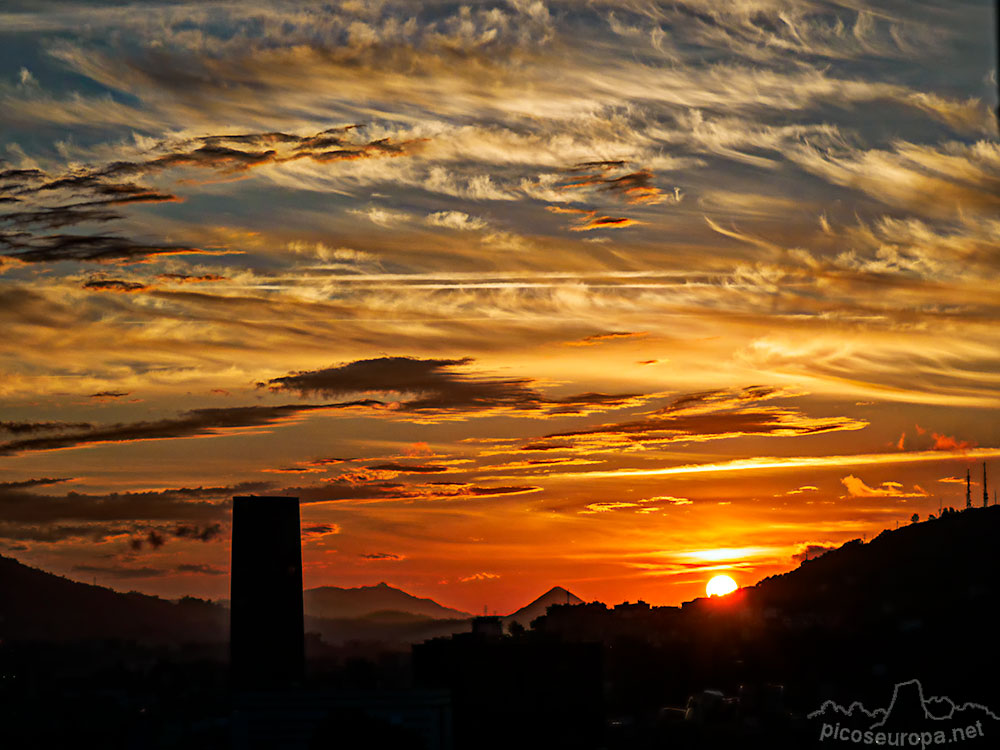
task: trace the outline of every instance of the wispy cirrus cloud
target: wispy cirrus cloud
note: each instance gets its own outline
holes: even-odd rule
[[[72,430],[85,430],[90,429],[94,426],[87,422],[60,422],[54,421],[32,422],[24,422],[4,421],[0,423],[0,431],[17,435],[24,434],[32,434],[42,432],[60,432]]]
[[[463,583],[486,581],[502,578],[500,574],[488,572],[478,572],[460,577],[458,580]]]
[[[1000,144],[985,139],[972,144],[953,142],[936,145],[917,144],[899,140],[886,149],[833,148],[821,149],[804,144],[788,152],[788,157],[800,166],[837,184],[862,191],[875,199],[891,206],[914,210],[939,219],[953,219],[958,205],[965,211],[986,216],[995,216],[1000,206]]]
[[[655,496],[634,501],[602,501],[594,503],[589,503],[576,512],[582,514],[589,515],[623,511],[643,515],[647,515],[660,512],[667,508],[688,505],[693,505],[692,501],[686,498],[669,496]]]
[[[129,293],[145,291],[150,288],[145,283],[121,279],[102,277],[92,277],[82,284],[82,288],[97,291],[108,291],[122,293]]]
[[[145,261],[155,257],[182,255],[209,255],[228,254],[229,251],[206,250],[191,246],[150,242],[114,235],[62,234],[27,237],[18,233],[0,233],[0,244],[11,251],[13,259],[26,263],[45,263],[61,261],[102,262],[130,262]]]
[[[608,449],[612,447],[638,444],[649,445],[680,442],[693,442],[750,436],[801,436],[848,430],[859,430],[869,426],[866,421],[848,417],[817,418],[808,416],[796,409],[757,405],[762,401],[792,395],[775,388],[753,386],[737,391],[719,391],[688,394],[677,397],[667,406],[637,420],[609,424],[591,428],[547,435],[547,439],[571,439],[592,448]]]
[[[63,477],[61,478],[35,478],[23,480],[4,482],[0,483],[0,492],[28,489],[33,487],[46,486],[73,481],[73,477]]]
[[[777,456],[761,456],[751,458],[653,468],[626,468],[602,471],[585,471],[552,475],[561,478],[585,479],[606,478],[625,479],[629,477],[707,474],[725,474],[733,472],[750,472],[808,468],[812,469],[880,465],[902,464],[1000,457],[1000,448],[976,448],[966,452],[949,454],[941,451],[922,451],[864,454],[853,454],[781,457]]]
[[[488,225],[486,221],[480,218],[471,216],[463,212],[451,210],[453,211],[443,211],[431,213],[425,218],[425,222],[432,226],[441,227],[463,231],[475,231],[485,229]]]
[[[105,541],[118,537],[135,551],[146,545],[160,546],[169,538],[211,541],[221,534],[221,523],[228,521],[232,495],[269,488],[267,483],[245,483],[230,486],[163,489],[140,492],[44,494],[35,489],[69,480],[57,479],[37,479],[0,485],[0,538],[55,543],[69,539],[93,539]]]
[[[609,341],[636,338],[643,338],[649,334],[645,331],[636,332],[622,331],[612,331],[610,332],[590,335],[576,341],[565,342],[569,346],[591,346],[603,343]]]
[[[317,538],[341,533],[340,525],[325,523],[307,525],[302,527],[302,535],[309,538]]]
[[[848,475],[841,480],[850,497],[859,498],[874,498],[879,497],[902,498],[920,498],[929,496],[927,492],[917,485],[911,491],[907,491],[901,483],[892,481],[886,481],[875,487],[868,486],[861,478],[854,475]]]
[[[73,571],[88,575],[99,575],[123,580],[155,578],[167,575],[169,570],[150,566],[132,567],[125,566],[75,565]]]
[[[627,168],[627,163],[620,161],[605,161],[579,164],[572,171],[580,173],[556,186],[563,190],[577,190],[592,188],[613,194],[621,195],[626,202],[632,204],[655,204],[664,202],[669,198],[655,185],[653,172],[647,169],[641,169],[623,174],[615,174]],[[680,201],[680,191],[676,189],[671,198],[676,202]]]
[[[959,477],[955,476],[949,476],[938,479],[937,481],[942,483],[961,484],[963,485],[966,484],[966,478]],[[969,483],[975,484],[975,482],[971,482]]]
[[[272,379],[259,384],[275,392],[290,391],[306,396],[340,397],[349,394],[391,393],[402,396],[390,406],[395,413],[446,417],[508,411],[540,416],[580,414],[640,404],[647,398],[641,394],[618,394],[588,393],[558,398],[547,397],[534,387],[535,383],[531,378],[499,378],[465,371],[473,362],[472,358],[452,359],[420,359],[405,357],[385,357],[377,359],[362,360],[320,370],[300,372]]]
[[[285,488],[284,492],[298,496],[304,504],[323,504],[328,503],[337,507],[358,507],[373,504],[411,505],[416,502],[431,504],[441,502],[489,500],[539,493],[543,488],[534,484],[502,485],[475,484],[467,482],[438,482],[407,483],[396,481],[387,481],[375,475],[352,477],[333,477],[320,485],[315,485]]]
[[[390,561],[397,562],[406,559],[404,555],[393,553],[378,552],[374,553],[363,553],[359,555],[363,559],[371,561]]]
[[[550,212],[560,214],[567,214],[577,217],[569,227],[570,231],[583,232],[601,229],[618,229],[633,226],[643,222],[627,217],[602,215],[596,210],[569,208],[556,205],[551,205],[547,207]]]
[[[29,452],[62,450],[98,444],[217,436],[229,432],[278,425],[302,417],[305,413],[361,407],[379,407],[383,404],[373,399],[334,404],[314,405],[296,404],[273,406],[257,406],[195,409],[175,418],[106,425],[86,425],[82,428],[63,429],[58,434],[12,440],[0,444],[0,455],[15,455]]]
[[[110,208],[139,203],[160,203],[180,200],[175,195],[123,180],[139,177],[152,178],[168,170],[206,169],[223,174],[238,174],[270,164],[282,164],[306,158],[320,164],[402,156],[417,148],[418,139],[399,144],[386,137],[364,142],[352,138],[353,126],[329,129],[307,136],[276,132],[213,135],[163,141],[131,160],[117,160],[91,167],[76,167],[54,176],[37,169],[10,169],[0,172],[0,202],[14,203],[17,208],[0,212],[0,246],[5,246],[13,260],[30,263],[64,260],[108,262],[127,262],[160,256],[228,253],[225,249],[205,249],[168,243],[156,244],[115,235],[71,234],[45,235],[43,230],[96,222],[105,223],[124,218]]]

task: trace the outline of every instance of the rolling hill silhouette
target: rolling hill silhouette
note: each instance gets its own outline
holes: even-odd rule
[[[995,576],[1000,564],[1000,506],[945,513],[944,517],[884,532],[866,544],[857,539],[803,563],[794,570],[741,590],[725,608],[751,611],[754,617],[772,629],[829,631],[838,637],[863,636],[870,652],[877,641],[922,643],[921,639],[948,640],[950,652],[973,653],[975,642],[969,635],[994,631],[993,604],[1000,591]],[[174,601],[82,583],[26,566],[11,557],[0,556],[0,636],[6,639],[83,640],[90,638],[118,638],[165,642],[223,642],[228,636],[228,611],[220,604],[189,597]],[[355,588],[319,587],[304,592],[308,629],[334,641],[363,636],[410,641],[430,632],[465,630],[470,615],[383,584]],[[583,600],[558,585],[503,619],[527,626],[551,605],[581,604]],[[721,606],[724,601],[701,599],[677,612],[675,608],[653,608],[651,618],[669,615],[689,621]],[[922,661],[942,649],[921,654]]]
[[[858,539],[801,564],[795,571],[764,579],[744,592],[750,604],[794,617],[809,615],[814,621],[849,632],[863,631],[875,624],[892,621],[900,632],[942,627],[975,635],[993,628],[992,605],[998,592],[996,573],[1000,564],[1000,505],[943,514],[941,518],[884,531],[866,544]]]
[[[11,558],[0,555],[0,640],[73,641],[118,639],[154,643],[223,643],[228,640],[229,614],[227,604],[187,597],[174,601],[135,592],[123,593],[105,587],[79,582],[31,567]],[[352,588],[325,586],[304,590],[306,631],[318,633],[329,643],[363,640],[408,643],[467,630],[472,615],[411,594],[383,583]],[[563,588],[557,586],[504,619],[521,621],[526,627],[552,604],[574,604],[583,601]]]
[[[135,592],[121,593],[108,588],[78,582],[24,565],[15,559],[0,555],[0,639],[7,641],[78,641],[94,639],[119,639],[158,643],[198,642],[221,643],[228,639],[229,614],[223,606],[187,596],[176,602]]]
[[[0,641],[67,642],[97,640],[119,640],[155,644],[176,644],[189,643],[226,644],[229,636],[229,611],[227,605],[187,596],[175,601],[135,592],[123,593],[104,587],[83,583],[27,566],[15,559],[0,555]],[[468,629],[469,615],[383,584],[351,589],[324,587],[304,591],[306,632],[318,633],[330,645],[359,639],[404,644]]]

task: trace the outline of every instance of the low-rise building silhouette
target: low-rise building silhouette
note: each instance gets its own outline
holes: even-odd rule
[[[603,678],[601,645],[596,643],[574,643],[530,633],[514,637],[501,635],[494,618],[476,618],[472,632],[434,639],[413,646],[414,679],[424,689],[447,689],[451,692],[455,747],[482,749],[519,747],[571,748],[579,750],[601,746],[603,735]]]

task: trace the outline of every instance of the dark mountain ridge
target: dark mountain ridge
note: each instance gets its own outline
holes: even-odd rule
[[[796,570],[764,579],[744,591],[748,602],[757,608],[769,609],[788,615],[811,615],[818,620],[856,631],[889,617],[906,627],[919,627],[919,623],[948,621],[968,617],[970,624],[990,609],[997,593],[996,573],[1000,564],[1000,507],[994,506],[944,513],[942,517],[883,532],[866,544],[857,538],[818,557],[803,562]]]
[[[854,540],[807,561],[793,571],[767,578],[724,599],[698,599],[682,607],[652,607],[649,616],[691,619],[710,612],[732,610],[757,623],[779,623],[793,629],[832,628],[841,633],[936,630],[984,633],[995,628],[990,611],[998,593],[995,575],[1000,566],[1000,506],[946,513],[940,518],[885,531],[867,543]],[[219,604],[191,597],[173,601],[135,592],[124,593],[47,573],[0,554],[0,639],[68,640],[116,638],[171,642],[183,641],[224,642],[228,636],[228,610]],[[399,626],[415,632],[437,620],[445,630],[465,629],[469,614],[382,584],[352,588],[320,587],[304,591],[308,629],[335,637],[338,629],[350,631],[352,638],[364,633],[366,627],[384,634]],[[580,609],[581,599],[558,585],[503,619],[527,625],[556,604],[555,620]]]
[[[174,601],[135,592],[123,593],[104,587],[79,582],[27,566],[14,559],[0,555],[0,639],[7,641],[29,640],[40,641],[79,641],[97,639],[117,639],[150,642],[225,642],[228,638],[228,610],[210,601],[189,597]]]
[[[382,582],[376,585],[348,588],[325,586],[305,590],[303,595],[305,614],[317,617],[332,618],[350,618],[367,617],[379,612],[392,612],[403,613],[436,619],[469,619],[471,614],[443,606],[428,598],[420,598]]]
[[[80,582],[31,567],[11,558],[0,555],[0,641],[64,642],[98,640],[120,640],[154,644],[206,643],[223,644],[228,641],[229,611],[227,604],[187,596],[175,601],[136,592],[122,593],[106,587]],[[304,591],[305,624],[307,632],[317,633],[329,644],[357,641],[378,641],[399,646],[470,629],[470,615],[384,584],[352,588],[320,587]],[[524,610],[544,599],[550,592]]]

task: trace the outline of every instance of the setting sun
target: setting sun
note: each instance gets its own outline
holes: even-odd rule
[[[724,596],[735,591],[738,587],[734,579],[726,575],[719,575],[712,578],[708,583],[706,587],[706,592],[708,596]]]

